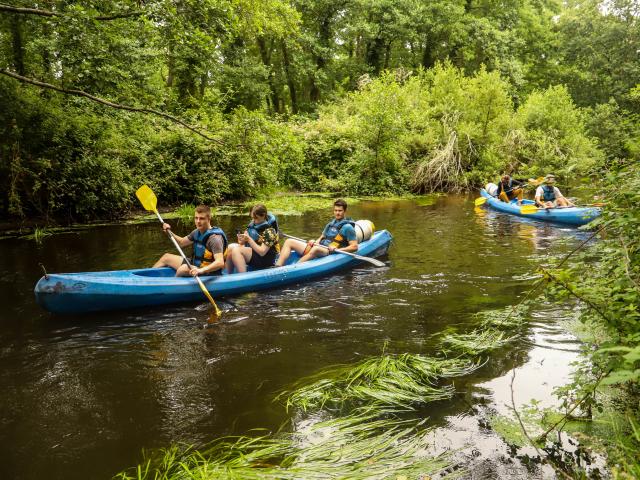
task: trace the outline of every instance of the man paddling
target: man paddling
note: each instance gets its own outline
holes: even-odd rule
[[[194,218],[196,228],[187,237],[173,236],[181,247],[194,245],[191,270],[180,255],[165,253],[153,266],[154,268],[165,267],[170,267],[176,270],[176,276],[216,275],[221,273],[225,263],[224,256],[228,243],[225,234],[220,228],[211,226],[211,211],[208,206],[200,205],[195,209]],[[168,223],[163,223],[162,228],[166,232],[172,228]]]
[[[334,219],[327,224],[324,229],[321,236],[316,240],[312,240],[306,243],[291,239],[287,239],[282,248],[278,259],[275,265],[276,267],[283,266],[289,258],[292,250],[298,253],[301,257],[298,263],[305,262],[314,258],[322,257],[337,250],[341,250],[350,253],[356,252],[358,248],[356,232],[354,227],[355,223],[352,219],[345,217],[347,208],[347,203],[343,199],[339,199],[334,202],[333,207]],[[328,248],[325,248],[314,245],[317,243]]]
[[[559,207],[571,207],[575,206],[571,201],[565,198],[557,187],[555,187],[555,177],[553,174],[549,174],[544,177],[544,185],[539,186],[536,190],[535,197],[535,202],[537,206],[545,209]]]

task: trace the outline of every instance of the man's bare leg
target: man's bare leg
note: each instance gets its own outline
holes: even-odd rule
[[[319,257],[323,257],[329,254],[329,252],[326,248],[314,246],[306,255],[302,256],[298,262],[298,263],[302,263]]]
[[[153,265],[153,268],[168,267],[173,268],[176,272],[176,276],[189,276],[189,269],[187,265],[183,265],[183,261],[182,257],[174,254],[166,253]]]
[[[306,248],[307,244],[296,240],[291,239],[287,239],[283,245],[280,252],[278,259],[275,265],[277,267],[283,266],[288,259],[292,251],[296,251],[301,256]]]

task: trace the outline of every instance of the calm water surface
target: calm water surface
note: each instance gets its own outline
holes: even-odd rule
[[[537,223],[473,208],[472,197],[449,196],[428,207],[413,201],[364,202],[349,209],[352,217],[371,219],[379,229],[387,228],[395,237],[384,269],[363,266],[325,279],[282,289],[221,300],[225,322],[207,328],[207,302],[67,318],[43,312],[34,302],[33,287],[41,275],[40,262],[51,272],[95,271],[149,266],[170,246],[157,224],[98,227],[79,232],[47,237],[41,245],[29,239],[0,240],[0,391],[0,452],[0,478],[31,479],[72,479],[107,478],[141,460],[141,450],[164,447],[176,442],[199,444],[226,434],[243,434],[254,428],[276,429],[292,420],[281,404],[272,401],[276,393],[300,378],[334,363],[355,362],[386,349],[387,353],[438,353],[437,334],[447,330],[472,330],[476,312],[516,303],[533,283],[536,266],[554,263],[554,258],[569,251],[587,236],[578,230]],[[533,398],[552,404],[551,389],[566,380],[579,345],[560,325],[571,313],[540,303],[524,337],[509,348],[493,353],[485,367],[455,385],[460,393],[452,400],[424,408],[435,428],[432,448],[436,451],[459,447],[468,452],[474,475],[513,478],[515,474],[543,478],[552,474],[543,468],[527,472],[509,459],[509,448],[482,424],[488,414],[509,412],[511,370],[516,367],[516,401],[519,405]],[[328,209],[303,216],[280,216],[280,225],[286,233],[315,239],[332,212]],[[219,217],[217,223],[229,233],[245,223],[245,217]],[[190,226],[175,226],[178,234],[190,232]]]

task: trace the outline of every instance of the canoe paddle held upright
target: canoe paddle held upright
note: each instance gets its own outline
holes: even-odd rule
[[[153,211],[156,215],[161,224],[165,223],[157,209],[157,197],[148,185],[144,184],[136,191],[136,195],[144,208],[148,211]],[[221,312],[211,295],[203,283],[199,276],[195,276],[200,288],[214,308],[217,319],[221,316]],[[189,268],[191,268],[191,264],[176,240],[172,232],[168,230],[168,235],[181,256]]]

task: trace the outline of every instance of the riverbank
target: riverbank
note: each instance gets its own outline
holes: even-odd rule
[[[213,207],[212,212],[214,217],[228,216],[248,214],[250,207],[256,203],[265,203],[269,211],[277,215],[298,216],[310,212],[323,209],[329,209],[332,202],[338,195],[328,192],[299,192],[285,191],[272,193],[258,198],[224,203]],[[77,223],[62,225],[58,222],[41,217],[31,217],[27,219],[0,222],[0,239],[16,237],[39,240],[47,236],[63,233],[75,232],[94,227],[114,225],[132,225],[157,220],[156,215],[139,208],[124,214],[120,219],[111,221],[98,220],[93,222]],[[400,196],[379,197],[373,196],[343,197],[351,206],[363,201],[375,201],[386,200],[390,201],[411,200],[425,206],[433,204],[441,194],[415,195],[406,195]],[[188,223],[191,219],[195,205],[183,204],[171,206],[157,206],[164,220],[174,220],[178,219]]]

